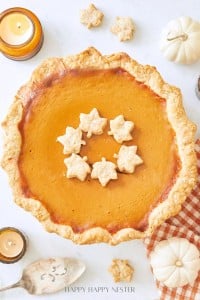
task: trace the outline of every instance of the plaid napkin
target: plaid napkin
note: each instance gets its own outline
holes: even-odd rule
[[[147,249],[147,255],[148,257],[158,242],[174,236],[183,238],[187,238],[190,242],[196,245],[199,250],[200,248],[200,139],[196,143],[196,150],[198,162],[197,164],[198,170],[198,182],[196,187],[185,201],[179,214],[169,219],[156,230],[151,237],[144,240],[144,243]],[[160,300],[200,300],[200,271],[199,275],[195,281],[193,286],[187,285],[183,287],[177,288],[169,288],[165,286],[160,282],[156,280],[156,284],[160,292]]]

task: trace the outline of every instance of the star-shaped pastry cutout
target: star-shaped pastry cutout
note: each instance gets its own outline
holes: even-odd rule
[[[85,145],[87,143],[83,140],[82,139],[82,132],[80,128],[75,129],[72,127],[67,127],[66,130],[65,134],[63,136],[59,136],[57,139],[57,141],[61,143],[64,147],[63,152],[64,154],[79,153],[81,148],[81,145]]]
[[[103,187],[107,185],[107,184],[110,180],[114,180],[118,178],[118,176],[116,170],[116,165],[108,160],[107,162],[105,158],[102,158],[102,161],[94,163],[93,166],[93,168],[91,174],[91,178],[94,179],[98,179],[101,184]]]
[[[121,142],[126,141],[132,140],[132,138],[131,131],[132,131],[134,127],[134,123],[131,121],[125,121],[123,115],[120,115],[115,118],[116,119],[110,120],[110,129],[111,129],[108,133],[109,135],[113,135],[115,140],[119,143],[123,143]]]
[[[94,4],[90,4],[88,8],[84,10],[81,10],[80,15],[80,19],[81,23],[85,24],[86,25],[88,29],[92,27],[96,27],[100,25],[102,22],[104,15],[101,11],[96,8]]]
[[[135,169],[136,166],[142,164],[143,162],[143,160],[136,154],[137,150],[137,146],[126,146],[124,145],[120,147],[119,153],[114,155],[115,158],[117,158],[117,164],[118,168],[121,172],[130,173],[134,173]]]
[[[72,153],[72,155],[64,160],[65,166],[66,164],[67,170],[66,177],[69,178],[76,178],[80,180],[80,181],[84,181],[89,173],[91,172],[91,169],[88,163],[86,163],[87,159],[87,157],[82,157],[76,154]]]
[[[88,114],[81,113],[80,116],[80,124],[79,126],[82,131],[87,132],[87,137],[89,138],[93,135],[91,134],[99,135],[103,133],[103,130],[107,123],[107,119],[105,118],[101,118],[96,108],[93,108],[91,112]]]
[[[124,41],[132,39],[135,31],[135,27],[132,19],[128,17],[117,17],[114,24],[111,28],[111,32],[119,36],[120,41]]]

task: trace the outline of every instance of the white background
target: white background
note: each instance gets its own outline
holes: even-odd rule
[[[36,0],[22,1],[0,0],[0,11],[15,6],[25,7],[33,10],[42,22],[45,37],[44,44],[40,52],[32,59],[22,62],[17,62],[7,59],[0,54],[0,120],[2,121],[5,116],[17,90],[29,77],[34,68],[45,58],[52,56],[63,56],[77,53],[90,46],[94,46],[105,54],[121,51],[125,51],[141,63],[155,65],[166,81],[181,88],[183,95],[183,101],[188,115],[200,128],[200,102],[195,95],[194,89],[197,78],[200,74],[200,62],[190,66],[180,66],[165,60],[159,50],[159,42],[161,30],[169,20],[184,15],[190,16],[200,21],[200,0],[170,0],[166,1],[154,0],[122,0],[108,1],[95,0],[94,4],[102,10],[105,16],[102,26],[96,29],[89,30],[79,23],[79,10],[87,7],[90,1],[78,0],[73,1],[63,0],[52,0],[44,1]],[[23,267],[36,259],[54,256],[71,256],[80,258],[86,262],[87,270],[81,279],[75,283],[73,287],[83,287],[87,288],[92,286],[109,288],[109,293],[84,293],[72,292],[68,293],[63,291],[55,295],[39,297],[31,296],[21,289],[17,289],[0,294],[0,299],[6,300],[17,299],[23,300],[34,299],[47,299],[51,300],[68,299],[112,299],[153,300],[159,299],[158,290],[157,292],[145,253],[145,249],[141,241],[132,241],[113,247],[104,244],[85,246],[74,245],[71,241],[66,240],[53,234],[46,233],[36,219],[13,203],[11,193],[6,174],[0,169],[0,227],[7,226],[14,226],[23,230],[29,238],[29,246],[26,256],[18,263],[11,265],[0,264],[0,285],[6,285],[16,281],[20,277]],[[113,293],[111,287],[117,286],[112,282],[111,275],[106,271],[113,258],[122,258],[129,259],[135,269],[134,281],[128,286],[135,287],[135,293]],[[116,16],[131,16],[135,22],[137,27],[135,39],[129,42],[119,43],[117,36],[112,35],[109,29]],[[0,151],[2,151],[2,131],[1,134],[1,146]],[[122,284],[118,286],[127,286]]]

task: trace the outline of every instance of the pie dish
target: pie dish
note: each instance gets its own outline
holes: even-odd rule
[[[45,61],[34,71],[31,78],[18,92],[3,125],[5,132],[5,147],[2,165],[8,174],[16,203],[34,215],[43,224],[47,231],[54,232],[79,244],[86,244],[98,242],[105,242],[114,245],[124,241],[149,236],[157,226],[180,211],[182,204],[195,185],[197,177],[196,160],[194,149],[194,136],[196,127],[186,116],[182,103],[182,97],[179,89],[164,82],[155,67],[140,65],[124,53],[102,56],[95,48],[90,48],[80,54],[63,58],[52,58]],[[56,142],[57,137],[63,134],[67,126],[77,127],[80,113],[88,113],[95,106],[105,118],[112,119],[121,113],[127,119],[134,122],[133,140],[125,143],[125,145],[137,145],[139,154],[142,158],[144,163],[137,167],[133,174],[119,174],[118,180],[110,182],[105,188],[90,178],[83,182],[76,179],[67,179],[65,175],[66,168],[63,162],[65,157],[60,144]],[[81,156],[87,155],[90,164],[100,160],[103,156],[114,163],[113,154],[118,152],[120,146],[112,137],[107,134],[109,127],[103,134],[89,139],[85,135],[86,145],[81,148]]]

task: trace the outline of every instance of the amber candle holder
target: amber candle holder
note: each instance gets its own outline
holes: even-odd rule
[[[26,60],[34,56],[41,49],[43,42],[43,32],[41,24],[38,18],[34,13],[27,9],[18,7],[14,7],[3,11],[0,15],[0,49],[1,53],[10,59],[17,60]]]
[[[22,232],[17,229],[13,227],[7,227],[0,229],[0,262],[5,263],[14,263],[21,259],[24,255],[26,251],[27,247],[27,241],[25,236]]]

